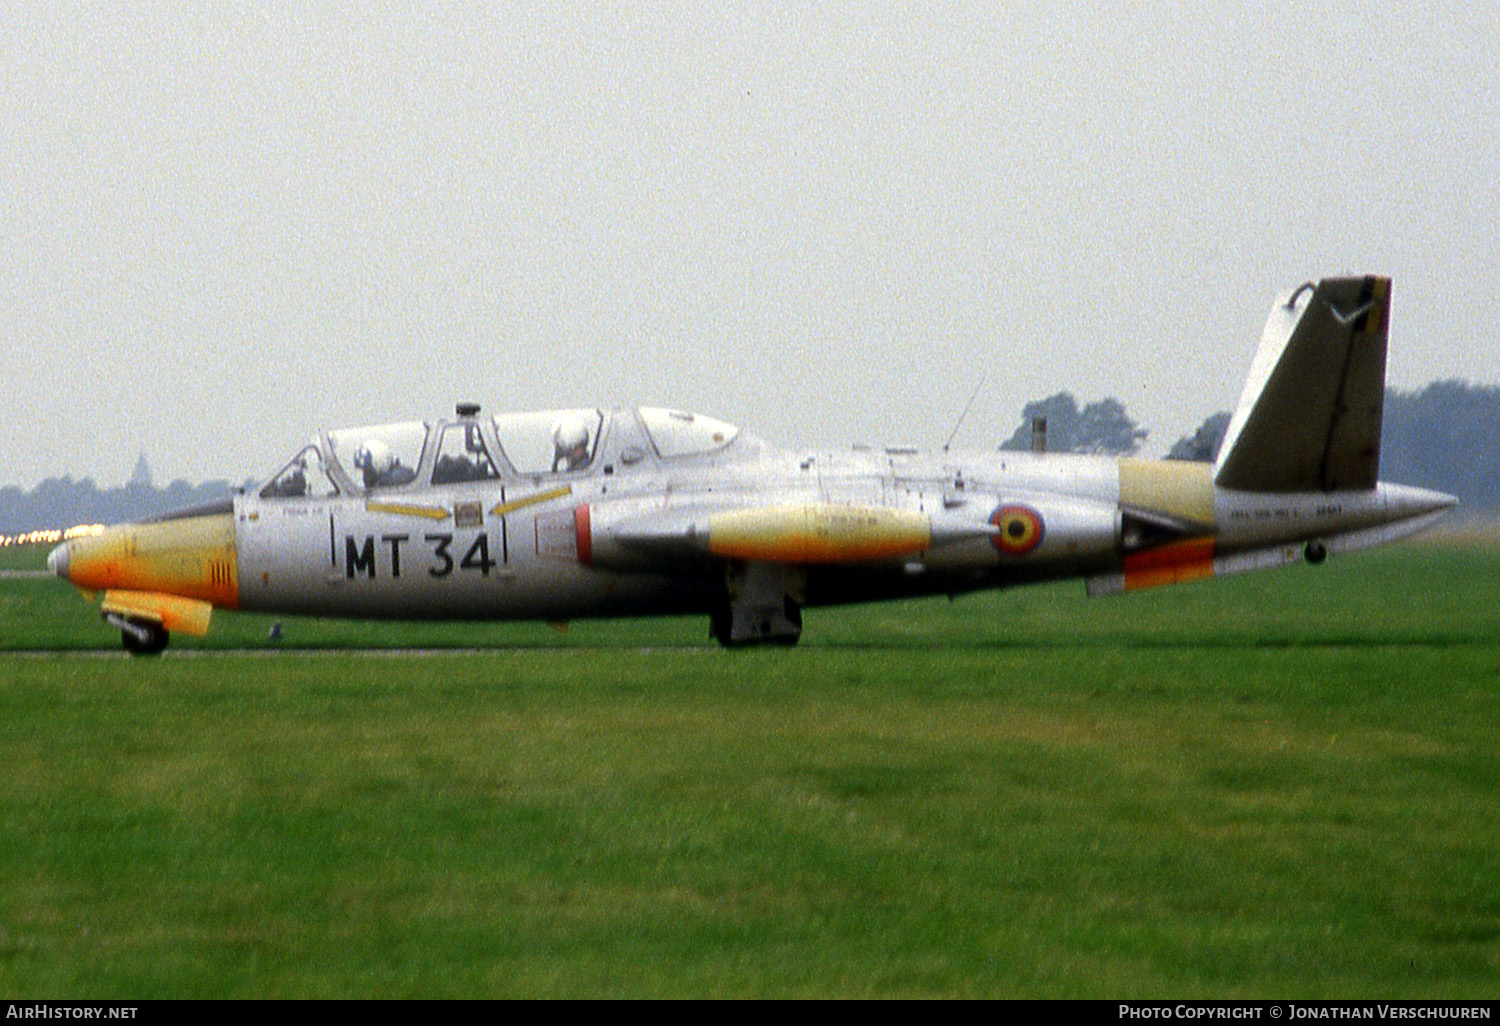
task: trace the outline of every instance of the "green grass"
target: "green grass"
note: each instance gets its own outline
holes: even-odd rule
[[[45,569],[46,557],[54,546],[48,545],[27,544],[0,546],[0,571],[28,571]]]
[[[82,653],[0,657],[0,996],[6,997],[667,995],[1489,997],[1500,974],[1500,561],[1496,549],[1410,546],[1304,567],[1106,600],[1084,600],[1077,584],[965,598],[810,612],[799,649],[726,653],[706,647],[698,619],[575,624],[566,634],[535,625],[355,625],[287,620],[287,643],[328,649],[281,659],[233,652],[137,661]],[[60,581],[0,579],[0,622],[8,647],[117,646],[117,637]],[[222,615],[205,645],[266,648],[265,618]],[[404,657],[339,649],[372,642],[487,645],[492,651]]]

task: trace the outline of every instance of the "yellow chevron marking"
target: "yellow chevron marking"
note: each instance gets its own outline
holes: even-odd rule
[[[385,513],[398,515],[419,517],[436,521],[445,520],[449,518],[449,512],[445,508],[410,504],[371,501],[366,503],[366,508],[368,512]]]
[[[522,498],[499,504],[489,511],[491,515],[505,515],[527,507],[545,502],[571,494],[571,485],[564,485],[559,487],[529,495]]]

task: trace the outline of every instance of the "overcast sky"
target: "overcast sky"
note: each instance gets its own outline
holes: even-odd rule
[[[442,5],[44,4],[0,8],[0,335],[5,423],[0,482],[27,485],[62,473],[118,485],[144,450],[158,479],[266,476],[314,429],[433,416],[466,399],[496,410],[647,403],[701,410],[797,448],[869,442],[941,445],[976,383],[985,382],[955,445],[991,448],[1015,429],[1023,402],[1066,388],[1084,402],[1114,394],[1151,434],[1146,451],[1158,454],[1212,412],[1233,406],[1273,294],[1309,278],[1354,271],[1395,277],[1389,381],[1408,389],[1442,377],[1500,380],[1500,5],[1425,2],[1159,5],[662,3]]]

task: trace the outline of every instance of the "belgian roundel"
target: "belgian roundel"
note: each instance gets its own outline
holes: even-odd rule
[[[1007,505],[999,508],[989,517],[989,522],[999,527],[1000,531],[990,539],[1000,552],[1014,556],[1023,556],[1034,550],[1042,542],[1045,531],[1041,516],[1032,508],[1022,505]]]

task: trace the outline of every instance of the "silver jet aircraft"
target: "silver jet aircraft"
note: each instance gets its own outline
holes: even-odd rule
[[[1391,281],[1369,275],[1307,283],[1276,300],[1216,464],[1052,453],[780,450],[711,417],[662,408],[580,409],[481,417],[477,406],[460,404],[454,417],[319,433],[261,488],[226,501],[69,540],[50,553],[50,569],[87,592],[103,592],[102,613],[132,653],[159,653],[173,631],[205,634],[213,608],[327,616],[485,620],[707,613],[712,636],[727,646],[798,641],[803,607],[979,590],[1077,576],[1094,596],[1268,567],[1390,541],[1426,527],[1456,502],[1450,495],[1377,481]]]

